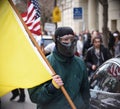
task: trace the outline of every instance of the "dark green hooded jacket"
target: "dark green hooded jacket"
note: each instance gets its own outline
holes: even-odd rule
[[[56,73],[61,76],[62,79],[64,83],[64,87],[74,103],[77,109],[88,109],[89,105],[89,96],[90,98],[89,89],[88,78],[85,65],[84,63],[79,57],[75,56],[71,58],[66,58],[59,55],[58,53],[54,52],[48,56],[48,60]],[[71,109],[70,105],[69,104],[64,95],[60,89],[57,89],[52,85],[51,80],[45,83],[33,88],[29,89],[28,90],[30,97],[31,101],[37,104],[37,109]]]

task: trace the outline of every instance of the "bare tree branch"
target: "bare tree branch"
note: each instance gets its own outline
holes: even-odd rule
[[[109,38],[108,29],[108,0],[99,0],[99,1],[103,7],[103,28],[102,26],[103,34],[103,42],[106,47],[108,46],[108,40],[107,39]]]

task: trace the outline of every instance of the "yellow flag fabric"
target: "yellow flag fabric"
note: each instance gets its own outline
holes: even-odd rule
[[[2,96],[6,94],[12,90],[18,88],[30,88],[43,83],[51,79],[51,75],[52,73],[50,69],[42,57],[32,43],[24,29],[19,19],[12,8],[8,1],[9,0],[0,0],[0,96]]]

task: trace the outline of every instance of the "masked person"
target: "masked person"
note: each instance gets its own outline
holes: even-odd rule
[[[76,47],[77,39],[74,34],[73,30],[69,27],[60,27],[56,29],[55,34],[55,48],[53,52],[49,55],[47,57],[48,60],[56,73],[56,75],[52,77],[52,80],[46,82],[36,87],[29,89],[28,90],[30,97],[31,101],[37,104],[37,109],[71,109],[70,105],[69,104],[64,95],[60,89],[60,88],[63,84],[65,88],[71,98],[77,109],[88,109],[89,107],[89,98],[90,96],[89,91],[88,78],[85,65],[81,58],[74,55],[76,50]]]

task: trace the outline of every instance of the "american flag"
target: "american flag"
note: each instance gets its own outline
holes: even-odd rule
[[[30,0],[30,2],[28,4],[27,12],[21,14],[23,19],[28,27],[28,28],[31,32],[32,33],[34,34],[32,35],[37,35],[37,36],[41,35],[40,19],[41,17],[40,8],[39,4],[37,0]]]

